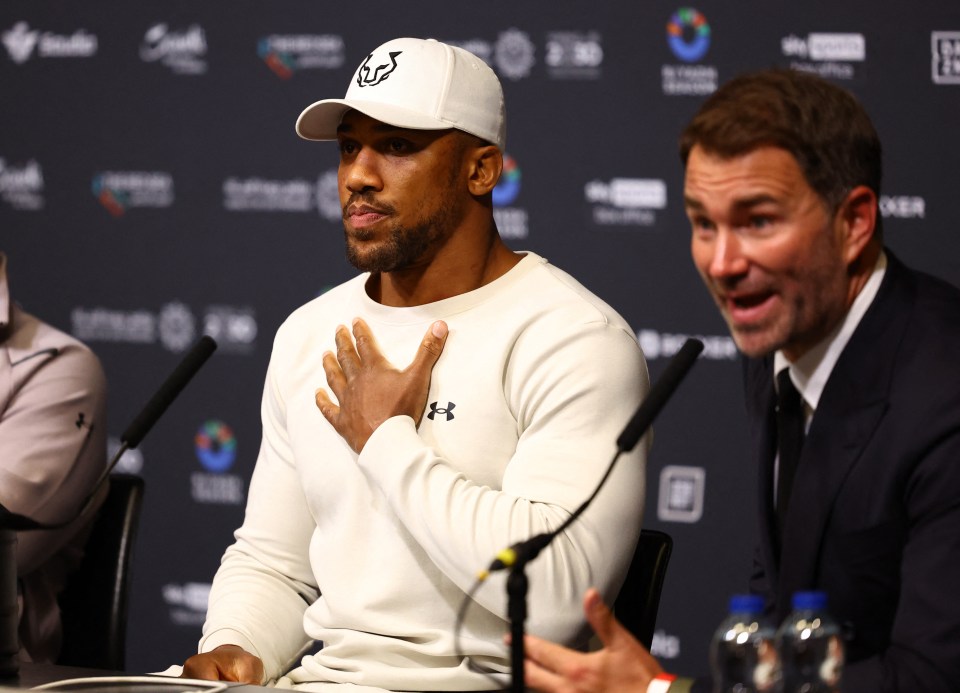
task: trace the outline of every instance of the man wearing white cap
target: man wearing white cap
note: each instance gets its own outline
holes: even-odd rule
[[[306,139],[339,141],[339,183],[348,259],[363,273],[293,312],[277,334],[262,401],[263,441],[250,489],[245,520],[214,579],[200,653],[186,662],[184,675],[323,690],[333,684],[405,691],[490,690],[508,679],[506,591],[500,572],[467,597],[478,573],[505,547],[560,525],[596,486],[616,449],[614,442],[647,388],[646,367],[632,331],[622,318],[569,276],[533,253],[514,253],[501,242],[492,213],[492,192],[502,170],[505,135],[504,100],[499,82],[489,66],[462,49],[430,40],[396,39],[368,54],[355,73],[345,98],[314,102],[297,119],[297,132]],[[528,630],[573,645],[585,637],[578,596],[594,583],[614,598],[631,558],[642,516],[645,445],[620,462],[597,501],[529,566]],[[455,633],[458,608],[471,598],[462,627]]]

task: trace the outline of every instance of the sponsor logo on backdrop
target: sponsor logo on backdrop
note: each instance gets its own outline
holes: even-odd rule
[[[486,63],[495,69],[496,67],[493,62],[493,44],[489,41],[478,38],[461,40],[453,39],[445,39],[444,42],[464,49],[472,53],[481,59]]]
[[[669,358],[676,354],[688,338],[695,337],[703,342],[704,348],[700,358],[711,360],[735,360],[739,357],[734,339],[727,335],[692,335],[680,333],[663,333],[649,329],[643,329],[638,331],[637,335],[639,343],[647,360],[653,360],[661,358]]]
[[[71,333],[80,341],[153,345],[158,343],[171,352],[181,353],[193,344],[197,336],[197,318],[193,310],[183,302],[173,301],[163,305],[157,313],[149,310],[120,310],[101,307],[90,308],[76,307],[71,311]],[[208,305],[202,315],[203,330],[217,341],[220,353],[248,354],[254,352],[258,330],[254,310],[249,307],[218,305]]]
[[[650,652],[654,657],[661,659],[677,659],[680,655],[680,637],[668,634],[663,630],[659,629],[654,632],[651,645]]]
[[[527,77],[530,73],[535,62],[535,47],[527,33],[515,28],[511,28],[500,33],[494,45],[493,52],[493,65],[502,77],[512,80],[517,80]]]
[[[529,234],[528,214],[526,209],[513,206],[520,193],[522,176],[521,171],[514,158],[505,153],[503,172],[492,194],[494,216],[500,236],[505,239],[520,239],[527,238]]]
[[[260,211],[307,212],[313,209],[314,201],[314,187],[307,179],[280,180],[271,180],[254,177],[245,179],[231,177],[223,183],[224,208],[230,211],[247,212]]]
[[[666,29],[666,41],[672,53],[683,64],[666,64],[661,67],[661,76],[662,90],[665,95],[672,96],[692,95],[696,96],[709,94],[716,90],[718,82],[718,71],[715,66],[698,64],[708,53],[712,38],[711,28],[705,16],[697,9],[686,7],[677,10],[669,19]]]
[[[701,519],[703,510],[706,472],[704,468],[687,466],[670,465],[663,468],[660,475],[657,516],[659,520],[666,522],[696,523]]]
[[[171,206],[174,200],[174,186],[172,176],[168,173],[155,171],[151,172],[128,171],[122,172],[108,171],[95,174],[92,181],[92,192],[101,204],[115,217],[123,216],[130,208],[163,208]]]
[[[781,48],[784,56],[791,59],[790,65],[792,69],[814,73],[822,77],[847,80],[853,79],[855,75],[855,64],[866,61],[866,39],[862,33],[826,33],[810,33],[805,39],[792,34],[781,39]]]
[[[342,221],[342,209],[339,196],[339,187],[337,169],[332,169],[320,175],[316,185],[316,194],[317,208],[322,218],[331,222]]]
[[[342,67],[345,62],[345,45],[342,36],[331,34],[322,35],[272,35],[259,39],[257,47],[258,54],[271,70],[283,79],[288,79],[301,70],[317,69],[332,70]]]
[[[187,582],[182,584],[170,583],[162,586],[162,598],[169,608],[170,621],[176,625],[201,626],[205,620],[211,586],[210,583]]]
[[[142,472],[144,465],[144,459],[141,449],[126,449],[119,459],[114,469],[116,473],[139,474]],[[119,437],[109,436],[107,443],[107,456],[109,462],[119,451],[122,445],[122,442]]]
[[[207,46],[204,30],[200,25],[194,24],[184,29],[171,29],[166,23],[159,23],[150,27],[146,32],[140,47],[140,58],[146,62],[159,62],[178,74],[193,75],[205,74],[208,67],[206,60]]]
[[[548,33],[544,60],[549,76],[556,79],[597,79],[601,78],[604,55],[601,35],[595,31],[587,32],[558,31]]]
[[[960,84],[960,31],[932,31],[931,36],[932,66],[932,79],[935,84]]]
[[[919,196],[912,196],[898,195],[894,196],[886,195],[881,195],[879,201],[879,206],[882,217],[887,218],[912,219],[921,219],[925,218],[925,210],[926,204],[924,198]]]
[[[201,504],[240,505],[244,500],[244,483],[242,477],[228,473],[236,458],[237,442],[233,432],[228,425],[218,420],[208,420],[201,425],[194,437],[195,450],[198,460],[205,471],[192,473],[190,478],[191,484],[191,494],[194,501]]]
[[[96,54],[98,46],[97,37],[80,28],[70,35],[63,35],[50,32],[30,29],[26,21],[21,21],[2,33],[2,41],[11,59],[20,65],[35,56],[39,58],[87,58]]]
[[[596,179],[585,184],[584,191],[586,201],[591,205],[591,218],[594,223],[601,226],[652,226],[656,220],[656,210],[665,209],[667,202],[666,183],[662,180],[652,179],[615,178],[606,183]]]
[[[252,353],[255,344],[258,328],[253,309],[248,307],[240,307],[225,305],[209,305],[206,310],[203,320],[203,333],[213,338],[221,349],[235,353]]]
[[[0,198],[14,209],[31,211],[43,209],[45,202],[43,194],[44,188],[44,182],[42,170],[38,162],[32,159],[22,164],[10,164],[0,157]]]

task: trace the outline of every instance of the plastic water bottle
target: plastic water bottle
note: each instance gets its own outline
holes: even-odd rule
[[[710,653],[715,693],[755,693],[773,691],[777,680],[777,660],[774,642],[775,630],[762,618],[763,602],[761,597],[754,595],[736,595],[730,598],[728,616],[721,622],[712,639]]]
[[[827,611],[827,595],[822,592],[799,592],[793,595],[792,604],[793,610],[778,630],[776,640],[782,671],[783,693],[832,693],[839,691],[844,659],[844,647],[839,626]]]

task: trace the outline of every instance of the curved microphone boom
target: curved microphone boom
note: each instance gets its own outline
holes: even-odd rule
[[[617,451],[603,477],[591,495],[554,531],[539,534],[499,552],[486,571],[481,572],[481,579],[491,572],[514,566],[521,566],[532,560],[558,535],[573,523],[592,502],[608,478],[620,454],[631,451],[673,394],[704,348],[703,341],[689,337],[672,359],[617,439]]]

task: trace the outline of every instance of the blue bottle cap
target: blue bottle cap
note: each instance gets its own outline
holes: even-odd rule
[[[729,603],[729,612],[732,613],[758,614],[762,612],[764,605],[763,598],[758,595],[741,594],[731,596]]]
[[[794,593],[792,599],[793,608],[799,610],[821,610],[826,608],[827,602],[827,593],[820,591],[804,591]]]

